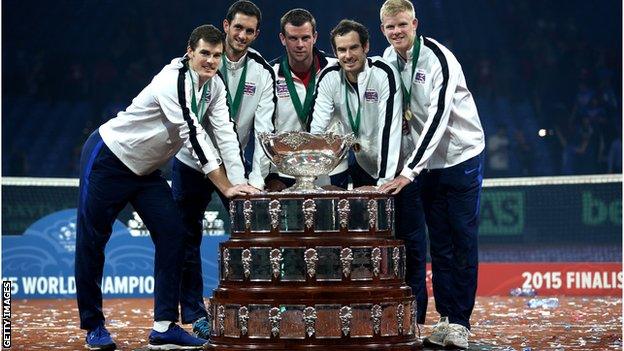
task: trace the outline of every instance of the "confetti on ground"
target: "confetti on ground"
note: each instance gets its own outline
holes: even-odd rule
[[[532,309],[526,306],[529,297],[478,297],[472,317],[471,351],[510,351],[563,350],[567,351],[582,350],[622,350],[622,299],[613,297],[588,298],[584,297],[559,297],[560,307],[545,310],[540,308]],[[80,330],[76,302],[72,300],[14,300],[12,302],[12,323],[13,337],[11,350],[84,350],[84,331]],[[109,299],[104,301],[104,311],[108,319],[107,324],[120,349],[130,351],[144,347],[152,324],[153,304],[152,299]],[[426,323],[422,335],[427,337],[438,318],[431,298]]]

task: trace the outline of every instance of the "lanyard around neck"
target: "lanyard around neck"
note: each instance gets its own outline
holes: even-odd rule
[[[310,79],[306,88],[306,94],[303,106],[295,87],[289,65],[288,64],[287,55],[284,56],[281,62],[281,68],[284,73],[284,75],[288,90],[294,107],[301,123],[305,127],[312,101],[316,79],[316,66],[313,59]]]
[[[407,109],[410,103],[411,94],[412,90],[412,85],[411,83],[413,79],[419,55],[420,47],[420,40],[418,36],[415,36],[413,46],[411,64],[412,62],[412,66],[410,78],[409,90],[407,89],[405,83],[404,85],[403,79],[401,75],[399,75],[401,81],[401,85],[403,93],[403,105],[404,109]],[[398,66],[398,59],[397,61],[397,70],[401,71]]]
[[[195,89],[192,72],[188,71],[191,79],[191,109],[196,116],[199,122],[201,123],[203,119],[206,109],[206,103],[205,98],[208,84],[205,82],[201,94],[199,107],[196,100],[196,94]]]
[[[349,93],[348,88],[349,82],[345,74],[345,102],[347,110],[349,120],[352,130],[357,138],[359,135],[359,130],[361,118],[361,106],[359,96],[359,91],[356,91],[357,96],[358,100],[358,106],[356,116],[354,121],[349,103],[349,96],[348,98]]]
[[[240,106],[245,85],[247,69],[247,57],[245,57],[245,61],[242,73],[238,83],[237,89],[233,101],[229,89],[225,89],[228,91],[226,95],[228,103],[230,106],[230,116],[234,121],[238,117],[238,113]],[[226,85],[228,84],[228,77],[227,70],[226,55],[222,55],[222,72]]]

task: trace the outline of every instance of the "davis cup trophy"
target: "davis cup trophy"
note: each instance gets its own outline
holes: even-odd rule
[[[305,192],[322,190],[313,183],[317,176],[329,174],[345,156],[355,139],[354,134],[340,135],[330,133],[318,135],[304,132],[287,132],[281,134],[261,133],[259,137],[263,150],[281,173],[293,176],[296,180],[295,185],[285,191],[294,192],[298,191]]]
[[[264,150],[280,172],[296,177],[296,185],[281,192],[266,192],[233,199],[230,203],[231,238],[219,246],[220,281],[209,303],[213,329],[208,349],[224,350],[411,350],[419,347],[414,326],[416,307],[410,288],[405,284],[405,250],[402,242],[393,237],[394,205],[393,196],[377,192],[325,191],[314,186],[315,177],[329,173],[344,157],[354,140],[352,135],[323,134],[318,136],[298,131],[279,134],[261,134],[260,139]]]

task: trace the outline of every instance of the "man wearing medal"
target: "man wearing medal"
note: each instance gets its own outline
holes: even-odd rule
[[[346,132],[353,132],[357,138],[353,148],[355,161],[346,172],[340,174],[343,178],[351,177],[354,188],[366,186],[379,186],[393,179],[396,173],[401,145],[401,108],[402,94],[398,86],[399,75],[396,69],[380,57],[366,57],[369,50],[369,33],[362,24],[349,20],[342,20],[331,32],[331,44],[339,61],[324,70],[320,76],[315,100],[312,110],[310,129],[311,133],[322,133],[326,131],[334,114],[347,126]]]
[[[105,247],[111,235],[112,226],[119,212],[130,202],[149,230],[155,248],[154,265],[154,324],[149,336],[149,349],[201,349],[207,340],[192,336],[175,323],[179,316],[180,289],[187,232],[172,197],[171,190],[159,171],[181,148],[186,147],[193,163],[227,198],[254,192],[253,188],[247,185],[232,186],[225,173],[219,154],[205,136],[206,132],[199,122],[201,108],[195,105],[204,100],[206,90],[216,98],[225,87],[213,79],[223,50],[223,36],[215,26],[203,25],[191,32],[185,57],[174,59],[155,76],[146,88],[135,97],[129,107],[94,131],[85,143],[81,157],[75,264],[77,298],[81,328],[87,330],[86,347],[91,350],[114,350],[116,345],[106,328],[102,304],[101,284],[105,258]],[[220,118],[217,122],[234,134],[233,125]]]
[[[381,29],[391,45],[384,51],[384,57],[399,69],[406,94],[405,104],[405,118],[414,145],[410,155],[403,159],[403,166],[400,176],[380,187],[381,191],[397,194],[397,222],[406,215],[399,209],[399,202],[410,203],[406,195],[413,197],[413,203],[419,203],[418,192],[413,189],[414,182],[418,183],[428,230],[433,274],[433,290],[436,308],[441,317],[430,335],[425,338],[425,343],[448,347],[468,348],[470,318],[474,305],[477,285],[478,255],[477,243],[479,203],[482,179],[482,154],[485,144],[483,131],[474,100],[467,86],[460,64],[449,50],[433,39],[415,35],[418,23],[412,3],[406,0],[387,0],[380,9]],[[398,235],[408,235],[406,246],[411,246],[410,242],[421,242],[412,255],[419,255],[418,260],[408,258],[408,265],[417,264],[416,271],[423,273],[426,254],[425,237],[417,228],[413,228],[418,235],[407,233],[398,224]],[[416,284],[424,292],[424,274]],[[419,310],[418,323],[424,322],[424,311]]]
[[[315,44],[317,39],[316,22],[311,13],[304,9],[297,8],[287,12],[280,20],[281,31],[279,35],[280,40],[286,51],[284,55],[273,60],[272,64],[276,77],[276,88],[277,100],[275,126],[278,133],[293,131],[305,131],[307,127],[310,108],[313,103],[314,92],[321,71],[336,60],[316,48]],[[273,190],[280,190],[294,184],[294,178],[278,173],[276,169],[272,169],[267,180],[267,188]],[[331,174],[332,175],[346,169],[346,162],[342,162]]]
[[[275,108],[275,95],[273,71],[266,61],[254,50],[249,47],[258,36],[261,13],[257,5],[245,0],[240,0],[231,5],[223,22],[225,34],[225,51],[221,58],[220,75],[214,78],[209,90],[199,99],[197,115],[203,119],[202,123],[209,132],[209,139],[220,153],[229,179],[233,184],[247,184],[241,151],[248,145],[252,128],[256,132],[273,132],[272,120]],[[181,150],[176,157],[172,169],[172,190],[186,227],[190,234],[182,280],[181,303],[182,323],[193,323],[193,330],[197,336],[208,339],[210,332],[210,327],[203,299],[203,284],[200,251],[203,230],[202,223],[205,211],[215,191],[218,193],[227,209],[227,201],[211,181],[206,179],[191,160],[191,155],[185,150]],[[264,178],[268,173],[269,161],[255,138],[256,144],[249,180],[249,184],[260,190],[264,187]]]

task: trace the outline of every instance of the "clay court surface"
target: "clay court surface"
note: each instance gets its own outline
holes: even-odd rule
[[[526,307],[527,297],[479,297],[472,318],[473,327],[470,350],[622,350],[622,299],[611,297],[559,297],[560,306],[553,309],[533,309]],[[12,350],[84,350],[84,333],[79,327],[77,308],[74,300],[12,300]],[[120,350],[134,350],[146,347],[148,334],[151,328],[152,299],[107,299],[103,305],[108,318],[107,325],[114,337]],[[428,332],[437,318],[431,301],[424,333]]]

